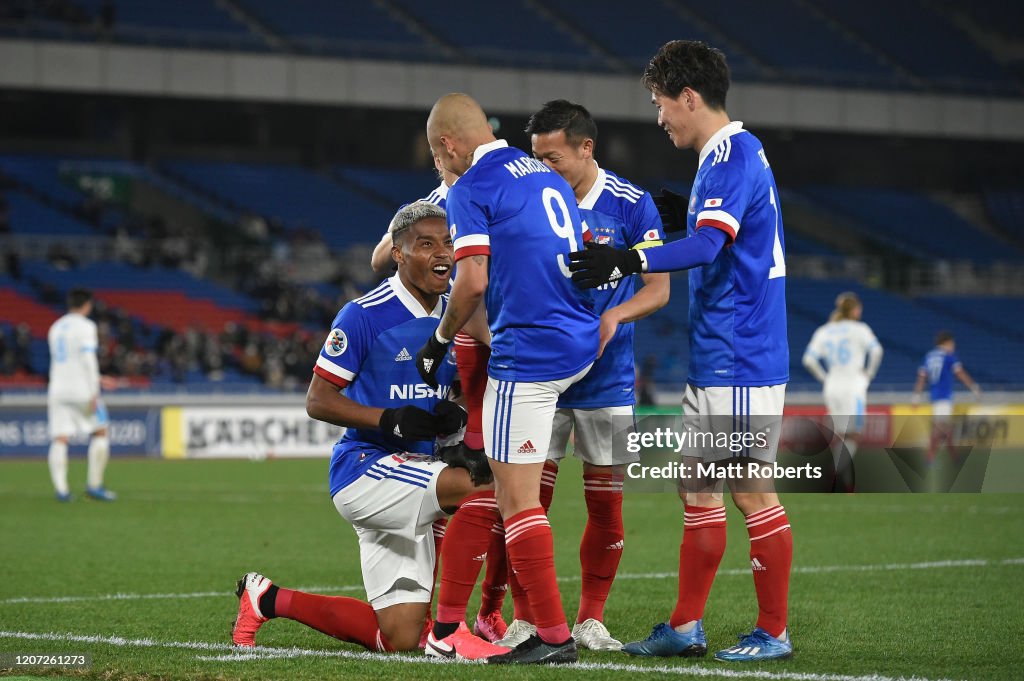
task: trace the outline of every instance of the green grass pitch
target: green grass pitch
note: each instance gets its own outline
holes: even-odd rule
[[[1018,679],[1024,677],[1024,621],[1019,589],[1024,575],[1024,495],[793,495],[783,498],[794,529],[795,555],[789,619],[797,654],[792,660],[751,666],[726,666],[710,659],[637,660],[618,653],[582,653],[583,668],[497,668],[424,662],[421,655],[364,658],[357,650],[290,621],[272,621],[261,630],[257,643],[276,649],[275,655],[232,659],[228,631],[236,610],[234,581],[247,570],[260,570],[284,587],[323,587],[326,593],[362,596],[356,540],[352,529],[337,515],[326,493],[326,460],[214,461],[114,460],[108,471],[108,485],[122,494],[118,503],[104,504],[81,499],[64,506],[53,501],[44,461],[0,462],[0,653],[91,653],[94,664],[86,671],[19,669],[0,672],[19,676],[43,674],[94,679],[503,679],[733,678],[826,681],[906,678],[941,679]],[[627,642],[647,635],[652,624],[667,618],[674,603],[682,509],[672,494],[627,494],[625,502],[626,549],[605,617],[612,633]],[[742,518],[730,505],[728,548],[704,618],[712,650],[728,646],[752,626],[756,611]],[[573,617],[579,593],[577,548],[585,517],[578,463],[564,463],[551,513],[565,610]],[[73,461],[71,480],[84,481],[84,463]]]

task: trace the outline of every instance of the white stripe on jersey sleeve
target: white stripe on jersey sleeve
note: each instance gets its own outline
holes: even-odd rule
[[[700,226],[701,221],[707,220],[712,221],[716,221],[724,223],[732,228],[735,234],[739,234],[740,224],[732,215],[725,211],[721,210],[704,210],[697,214],[697,224]]]
[[[485,234],[474,234],[457,238],[453,245],[454,250],[457,251],[465,247],[482,246],[489,246],[489,235]]]
[[[338,377],[347,381],[352,381],[355,377],[356,374],[333,363],[328,360],[321,355],[317,357],[316,366]]]

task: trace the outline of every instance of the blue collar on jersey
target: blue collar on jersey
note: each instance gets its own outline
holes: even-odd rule
[[[703,147],[699,156],[698,169],[702,166],[705,159],[712,151],[728,137],[743,131],[743,121],[732,121],[721,128],[713,135]]]
[[[389,278],[391,288],[395,293],[400,302],[404,305],[415,318],[432,317],[440,319],[442,315],[444,302],[443,297],[439,296],[438,301],[433,311],[429,313],[423,308],[423,306],[403,284],[397,273]]]
[[[473,153],[473,160],[471,165],[475,165],[483,156],[492,151],[502,148],[508,147],[508,142],[502,139],[498,139],[493,142],[481,145],[476,148]]]

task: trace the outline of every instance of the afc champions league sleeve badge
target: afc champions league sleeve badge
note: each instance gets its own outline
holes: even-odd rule
[[[344,353],[348,347],[348,340],[346,334],[340,329],[336,328],[331,331],[326,340],[324,346],[325,352],[332,357],[337,357]]]

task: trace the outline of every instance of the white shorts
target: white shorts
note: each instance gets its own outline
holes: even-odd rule
[[[73,437],[81,435],[89,435],[108,425],[109,419],[107,411],[101,400],[97,400],[97,406],[95,412],[90,411],[91,402],[63,401],[51,398],[48,402],[48,421],[50,437]]]
[[[851,390],[847,387],[843,388],[827,388],[823,394],[826,407],[832,422],[833,431],[840,436],[848,432],[858,433],[863,430],[866,411],[866,390]]]
[[[937,421],[945,422],[950,420],[953,412],[953,405],[952,400],[934,400],[931,405],[931,411],[933,418]]]
[[[438,505],[436,489],[439,474],[447,466],[443,462],[416,455],[399,455],[395,454],[381,459],[370,467],[365,474],[336,493],[333,500],[339,513],[355,527],[359,542],[361,566],[367,598],[375,610],[402,603],[430,603],[434,582],[435,549],[432,526],[435,521],[448,516]]]
[[[573,384],[584,377],[592,365],[574,375],[560,380],[538,382],[514,382],[497,380],[489,377],[484,395],[482,420],[485,451],[489,457],[501,462],[522,464],[543,463],[547,458],[558,397]]]
[[[713,461],[734,457],[751,458],[768,463],[775,462],[781,430],[786,384],[751,387],[697,387],[687,383],[682,404],[683,417],[682,422],[685,431],[712,436],[703,442],[715,441],[715,445],[694,447],[683,451],[684,455]],[[718,446],[723,438],[728,441],[729,447]]]
[[[558,408],[554,416],[552,432],[547,458],[558,463],[565,457],[570,434],[574,434],[574,456],[587,463],[598,466],[624,465],[639,461],[639,454],[627,452],[627,434],[635,431],[634,409],[631,405],[588,409]]]

